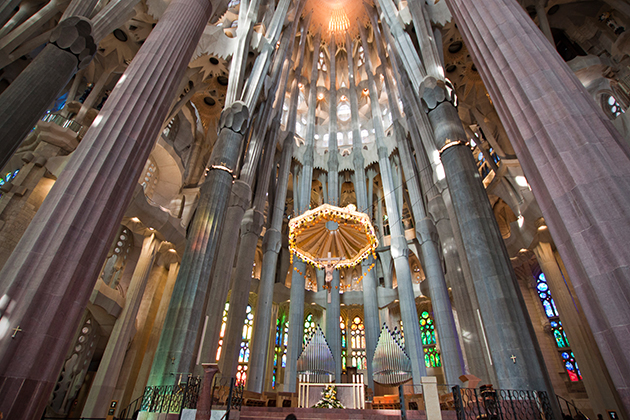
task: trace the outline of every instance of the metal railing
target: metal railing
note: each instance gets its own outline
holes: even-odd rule
[[[556,394],[557,401],[563,416],[567,415],[565,412],[565,406],[569,416],[573,419],[575,415],[585,420],[589,420],[589,417],[584,414],[575,404]],[[573,410],[574,414],[572,412],[572,408]]]
[[[211,409],[224,409],[226,414],[221,418],[230,419],[230,411],[235,410],[240,411],[243,403],[243,396],[244,388],[242,384],[236,385],[236,379],[234,378],[215,376],[211,394]]]
[[[140,407],[140,411],[163,413],[180,413],[184,409],[192,409],[196,408],[198,398],[202,382],[199,377],[189,377],[187,382],[174,385],[152,386],[146,387]]]
[[[452,389],[455,408],[458,420],[554,420],[551,403],[546,392],[542,391],[516,390],[493,389],[492,386],[483,386],[478,389],[472,388],[461,388],[455,385]]]
[[[121,411],[117,418],[119,420],[130,420],[134,419],[137,412],[139,412],[142,402],[143,396],[136,399],[129,404],[126,408]]]

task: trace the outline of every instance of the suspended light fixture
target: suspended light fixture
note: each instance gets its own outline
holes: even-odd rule
[[[331,18],[329,24],[329,31],[334,32],[344,32],[348,30],[350,22],[343,8],[342,7],[332,10],[331,14]]]

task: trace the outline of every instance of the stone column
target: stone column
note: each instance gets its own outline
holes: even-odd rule
[[[489,349],[482,343],[483,325],[478,323],[478,306],[465,254],[460,252],[464,247],[451,203],[450,193],[443,177],[435,176],[427,154],[427,149],[437,153],[433,140],[433,135],[426,114],[419,109],[407,73],[400,67],[398,58],[394,52],[391,64],[399,78],[398,87],[405,111],[412,142],[419,169],[419,180],[426,199],[426,210],[437,229],[440,238],[442,254],[447,267],[445,276],[447,283],[452,289],[453,299],[459,315],[461,333],[460,337],[468,370],[488,383],[496,383],[489,357]],[[385,35],[390,36],[385,27]],[[426,144],[430,149],[424,147]]]
[[[304,328],[304,312],[305,278],[297,272],[306,273],[306,263],[295,257],[293,263],[289,316],[289,345],[287,353],[287,365],[285,369],[285,392],[296,392],[297,374],[297,358],[302,348]],[[315,114],[317,99],[317,64],[319,53],[321,35],[318,31],[312,41],[314,47],[309,92],[309,109],[305,142],[306,151],[299,181],[299,190],[296,215],[300,215],[308,210],[310,202],[310,192],[312,188],[312,181],[314,144]],[[306,40],[306,36],[302,35],[303,39]],[[296,183],[293,184],[295,190]]]
[[[510,0],[490,0],[481,4],[468,0],[447,0],[448,4],[494,103],[559,251],[566,266],[610,374],[628,413],[630,409],[630,354],[627,350],[627,331],[630,324],[630,294],[620,286],[630,280],[630,250],[626,245],[630,230],[626,212],[630,205],[630,150],[619,133],[601,111],[566,64],[542,35],[517,2]]]
[[[336,66],[336,60],[337,44],[335,41],[334,33],[332,33],[329,45],[329,54],[330,58],[329,67],[329,130],[328,163],[328,176],[327,195],[328,203],[335,206],[339,206],[339,194],[340,186],[338,169],[339,165],[339,158],[337,134],[338,130],[337,111]],[[340,274],[339,270],[334,270],[331,285],[331,302],[326,304],[326,339],[329,345],[335,361],[335,381],[339,382],[341,379],[342,368],[341,357],[341,336],[339,328],[340,308]]]
[[[446,100],[438,104],[426,84],[423,99],[427,105],[436,141],[446,146],[441,150],[441,158],[467,255],[478,300],[498,381],[498,388],[552,390],[533,331],[530,320],[525,316],[522,296],[518,293],[515,276],[485,190],[481,182],[469,148],[460,140],[466,138],[455,108]],[[516,364],[509,358],[516,355]],[[522,369],[518,361],[528,368]],[[451,139],[451,143],[445,143],[447,139]]]
[[[391,252],[397,276],[401,315],[405,328],[405,346],[407,353],[411,359],[413,382],[418,385],[422,376],[426,375],[419,324],[411,275],[408,259],[408,248],[402,224],[401,211],[398,207],[395,197],[391,166],[384,141],[384,133],[380,107],[378,103],[378,95],[374,78],[373,67],[369,55],[366,53],[365,60],[373,122],[375,130],[376,143],[381,177],[385,202],[389,219],[391,238]],[[360,27],[362,45],[365,52],[370,51],[364,27]]]
[[[535,8],[538,18],[540,30],[542,31],[544,35],[555,48],[555,42],[551,30],[547,16],[546,12],[545,7],[547,0],[535,0]]]
[[[304,276],[297,271],[305,273],[306,269],[306,264],[298,258],[294,256],[290,296],[289,319],[289,343],[287,351],[287,364],[285,369],[284,392],[296,392],[297,382],[297,359],[302,349],[303,338],[304,334],[304,313],[305,281]]]
[[[407,187],[412,203],[410,207],[416,223],[416,237],[420,244],[422,263],[429,287],[431,302],[439,340],[445,378],[447,384],[459,384],[459,377],[466,373],[463,356],[459,341],[448,290],[437,245],[439,241],[436,228],[432,220],[428,217],[417,176],[414,168],[410,149],[405,132],[399,121],[402,117],[395,99],[392,83],[391,69],[387,64],[379,29],[374,15],[372,13],[372,22],[375,29],[375,41],[379,55],[384,64],[385,84],[388,95],[389,105],[394,123],[396,137],[400,159],[407,182]]]
[[[77,70],[86,67],[90,62],[96,51],[96,45],[92,36],[92,25],[88,19],[81,17],[72,17],[61,22],[52,33],[50,41],[27,68],[23,71],[0,96],[0,132],[4,133],[2,142],[0,146],[0,167],[4,166],[22,140],[35,125],[43,113],[58,96]],[[52,67],[56,71],[49,71]]]
[[[306,42],[306,35],[310,20],[306,19],[301,28],[301,33],[295,76],[291,84],[291,99],[289,115],[287,121],[287,131],[284,139],[275,197],[273,209],[270,205],[269,213],[272,217],[270,228],[266,231],[263,243],[263,258],[257,309],[254,321],[254,332],[252,342],[251,360],[248,384],[248,389],[257,392],[262,392],[269,349],[268,343],[272,333],[271,322],[273,295],[279,253],[282,247],[282,231],[289,177],[293,157],[294,133],[290,128],[294,127],[297,115],[297,105],[299,97],[299,79],[304,61]],[[293,188],[295,193],[298,185],[294,177]],[[286,64],[290,68],[292,63],[289,57]],[[294,208],[299,204],[294,199]],[[284,89],[280,94],[285,94]],[[303,324],[303,319],[298,323]]]
[[[161,297],[160,297],[158,309],[150,333],[144,356],[142,360],[142,364],[138,373],[136,381],[129,399],[130,402],[143,395],[159,340],[162,330],[163,323],[166,316],[172,293],[180,266],[179,262],[174,262],[169,265],[168,274]]]
[[[366,188],[366,178],[362,148],[362,142],[359,127],[359,117],[356,81],[354,71],[354,62],[352,54],[353,48],[353,43],[348,33],[346,33],[346,49],[348,53],[349,94],[350,98],[353,148],[352,155],[355,177],[355,188],[358,210],[367,213],[371,216],[371,200],[374,171],[370,171],[369,182],[369,188]],[[373,370],[373,358],[375,349],[377,345],[380,332],[380,327],[377,288],[376,266],[368,272],[369,267],[376,262],[372,256],[362,262],[361,267],[363,279],[363,303],[366,346],[367,370],[367,384],[374,391]]]
[[[537,260],[550,288],[550,292],[560,315],[562,324],[576,358],[591,405],[595,413],[603,413],[609,410],[620,412],[616,391],[591,331],[587,324],[579,301],[571,292],[567,281],[563,276],[556,260],[551,244],[547,242],[539,242],[533,250]]]
[[[72,156],[1,273],[0,296],[8,296],[11,311],[3,304],[2,317],[8,320],[8,332],[19,326],[21,331],[14,339],[0,339],[0,392],[4,397],[0,402],[0,410],[8,419],[39,419],[48,400],[64,359],[115,234],[152,148],[162,122],[212,10],[212,2],[197,0],[173,0],[119,82],[100,114]]]
[[[117,320],[111,333],[97,372],[92,384],[82,415],[85,418],[105,416],[114,392],[129,342],[132,338],[131,334],[135,331],[136,318],[155,257],[162,241],[156,238],[153,232],[144,239],[140,256],[134,270],[130,284],[126,294],[125,307]]]

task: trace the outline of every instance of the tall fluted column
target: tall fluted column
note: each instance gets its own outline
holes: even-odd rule
[[[348,65],[349,91],[351,112],[352,136],[353,144],[352,155],[355,177],[355,188],[358,211],[366,212],[371,216],[371,201],[373,172],[370,177],[370,189],[367,188],[361,137],[359,127],[359,117],[356,81],[354,71],[354,62],[352,54],[353,48],[352,41],[348,33],[346,33],[346,51],[348,51]],[[361,267],[363,280],[362,284],[363,292],[363,303],[366,346],[367,370],[367,384],[374,391],[373,370],[373,358],[380,332],[376,269],[367,270],[376,260],[371,256],[362,262]]]
[[[590,329],[587,324],[579,300],[573,296],[556,260],[551,244],[547,242],[539,242],[533,250],[549,286],[551,295],[560,315],[562,324],[578,363],[584,385],[592,407],[596,413],[603,413],[609,410],[620,412],[615,389]]]
[[[619,285],[630,282],[630,250],[626,245],[630,232],[627,211],[630,206],[630,150],[620,134],[604,115],[566,64],[514,0],[489,0],[482,4],[468,0],[447,0],[448,4],[503,123],[571,278],[610,374],[628,413],[630,409],[630,354],[627,350],[628,329],[630,325],[630,292]]]
[[[131,394],[129,397],[129,402],[143,395],[153,361],[153,357],[157,348],[162,330],[163,323],[165,319],[180,265],[179,262],[174,262],[169,265],[167,278],[160,298],[157,312],[151,329],[149,338],[139,372]],[[120,407],[126,407],[122,403]]]
[[[291,131],[285,138],[278,177],[277,191],[272,213],[271,228],[266,231],[263,242],[263,259],[256,315],[254,322],[253,344],[249,369],[248,389],[255,392],[262,392],[269,347],[268,343],[271,332],[271,315],[273,300],[273,294],[278,256],[281,248],[282,238],[281,230],[284,217],[284,208],[286,201],[287,189],[294,141]],[[297,91],[297,81],[295,85]]]
[[[155,257],[162,241],[156,238],[153,233],[144,239],[140,256],[134,270],[130,284],[126,294],[125,306],[121,314],[116,321],[106,347],[97,372],[92,384],[82,415],[85,418],[106,416],[109,403],[112,398],[125,356],[127,347],[131,338],[131,333],[135,331],[136,317]]]
[[[459,341],[448,290],[437,245],[438,240],[436,227],[427,214],[419,183],[414,168],[409,145],[403,128],[399,121],[402,117],[394,96],[391,69],[387,63],[378,25],[373,15],[371,15],[375,36],[375,43],[384,68],[385,75],[384,80],[388,92],[389,107],[391,111],[400,158],[407,182],[407,187],[411,200],[410,207],[416,223],[416,236],[420,244],[423,268],[428,282],[431,301],[439,341],[446,383],[458,385],[460,376],[466,373],[462,352]]]
[[[402,223],[402,209],[399,209],[395,198],[391,166],[384,140],[384,134],[381,113],[371,59],[366,53],[366,67],[372,114],[372,120],[374,125],[380,173],[383,186],[384,199],[388,214],[391,239],[391,253],[396,271],[401,315],[405,328],[405,348],[411,360],[413,383],[419,384],[422,376],[426,376],[426,370],[424,359],[414,292],[408,258],[409,251]],[[360,26],[361,38],[364,50],[369,51],[367,39],[364,28]]]
[[[332,32],[329,47],[329,54],[330,58],[329,67],[329,132],[328,155],[328,177],[327,193],[328,203],[335,206],[339,205],[339,175],[338,171],[339,163],[339,158],[337,134],[338,130],[337,111],[336,66],[336,59],[337,45],[334,34]],[[339,270],[334,270],[329,292],[331,297],[330,302],[326,304],[326,338],[329,345],[335,361],[335,380],[340,382],[342,369],[341,356],[341,335],[339,330],[340,308],[340,274]]]
[[[212,10],[212,2],[197,0],[174,0],[145,42],[112,93],[99,116],[77,148],[0,274],[0,294],[15,303],[9,307],[3,306],[1,316],[8,321],[8,332],[19,326],[22,331],[13,338],[5,332],[0,339],[0,408],[6,418],[17,419],[39,418],[48,400],[62,364],[110,246],[156,138],[162,122]]]
[[[289,344],[287,354],[287,365],[285,369],[285,391],[296,392],[297,374],[297,359],[302,347],[304,328],[304,312],[305,280],[303,274],[306,270],[306,264],[298,258],[293,258],[293,265],[289,314]],[[313,164],[315,120],[315,114],[317,99],[317,64],[319,53],[321,35],[318,31],[312,41],[314,46],[312,67],[310,72],[309,107],[305,145],[306,149],[303,166],[299,178],[299,183],[293,183],[294,191],[297,184],[300,192],[297,197],[296,208],[296,215],[301,214],[308,210],[311,196]],[[306,35],[301,36],[306,42]],[[300,48],[304,48],[301,41]],[[300,73],[296,72],[296,76],[300,75]]]

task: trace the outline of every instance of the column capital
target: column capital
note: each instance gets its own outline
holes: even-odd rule
[[[77,67],[81,69],[85,68],[91,61],[96,51],[97,47],[94,41],[92,33],[92,26],[89,20],[83,17],[78,16],[74,16],[60,22],[51,34],[50,43],[60,49],[68,52],[76,57],[78,62]]]
[[[437,230],[432,218],[426,217],[416,222],[416,231],[418,240],[421,245],[429,241],[432,241],[437,244],[439,242],[439,238]]]
[[[250,114],[246,104],[241,101],[235,101],[228,107],[224,108],[221,114],[219,125],[219,132],[225,128],[229,129],[239,134],[244,135],[249,123]]]
[[[232,186],[229,202],[229,207],[241,207],[245,212],[251,200],[251,194],[252,196],[251,187],[247,183],[240,180],[235,180]]]
[[[426,113],[430,112],[443,102],[454,102],[454,91],[448,91],[445,81],[437,79],[431,76],[426,76],[422,81],[419,90],[419,95],[422,101],[423,108]]]
[[[273,228],[267,230],[264,237],[262,246],[264,255],[268,250],[277,254],[280,252],[282,241],[282,235],[279,231]]]
[[[243,219],[241,223],[241,236],[244,236],[250,233],[260,235],[262,228],[264,224],[264,214],[259,210],[253,208],[249,208],[245,213]]]

